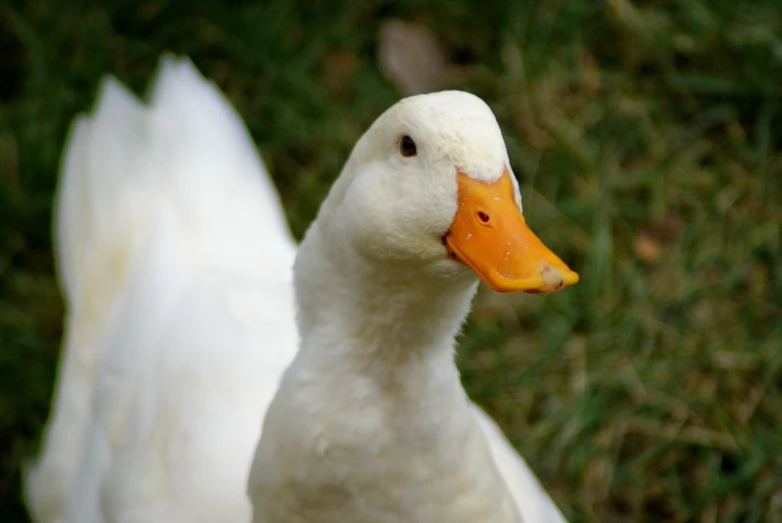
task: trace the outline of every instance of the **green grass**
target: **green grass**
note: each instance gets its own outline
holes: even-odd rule
[[[581,274],[581,284],[551,297],[481,295],[461,343],[459,362],[468,391],[499,420],[572,521],[782,521],[782,40],[782,5],[776,0],[737,2],[700,0],[484,2],[475,7],[465,0],[374,2],[193,1],[187,11],[161,0],[94,2],[29,1],[0,8],[0,424],[0,514],[5,522],[26,521],[19,490],[19,464],[36,450],[38,434],[47,416],[58,351],[62,308],[51,255],[51,201],[62,143],[71,117],[91,106],[101,75],[110,71],[141,93],[164,50],[186,54],[228,94],[261,146],[282,194],[293,230],[300,237],[363,128],[400,96],[379,72],[375,59],[377,27],[387,17],[398,16],[430,26],[447,50],[469,72],[460,86],[485,98],[495,111],[505,132],[514,170],[521,181],[527,219],[544,240]],[[334,67],[336,55],[349,67]]]

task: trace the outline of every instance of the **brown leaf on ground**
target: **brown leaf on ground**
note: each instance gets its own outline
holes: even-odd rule
[[[441,90],[449,81],[448,62],[440,45],[429,29],[422,25],[395,19],[382,24],[380,31],[378,46],[378,58],[380,67],[385,76],[406,96]]]

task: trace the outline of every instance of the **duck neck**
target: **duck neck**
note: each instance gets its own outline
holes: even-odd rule
[[[266,418],[254,470],[264,470],[255,506],[302,516],[295,521],[314,520],[306,507],[318,507],[318,521],[447,521],[455,523],[479,521],[518,522],[516,505],[493,464],[487,442],[474,418],[453,359],[454,338],[468,311],[478,283],[470,275],[450,281],[422,275],[420,270],[398,263],[383,267],[340,245],[338,234],[329,234],[327,243],[314,224],[301,246],[294,269],[301,343],[298,355],[289,369]],[[283,470],[275,465],[280,462],[299,464]],[[269,476],[268,470],[280,470],[280,477]],[[258,521],[294,521],[272,518]]]
[[[351,253],[342,245],[325,243],[317,229],[312,229],[303,243],[295,268],[301,350],[306,357],[324,364],[338,375],[364,375],[380,380],[392,380],[400,384],[406,375],[416,374],[416,382],[421,385],[419,372],[432,365],[441,371],[449,367],[458,381],[453,360],[453,350],[455,337],[470,308],[471,301],[477,288],[477,281],[471,277],[453,281],[426,277],[417,270],[400,263],[381,266]]]

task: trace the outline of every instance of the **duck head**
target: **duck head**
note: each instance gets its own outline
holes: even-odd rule
[[[339,230],[358,252],[379,263],[393,264],[441,278],[462,277],[470,271],[492,289],[499,292],[522,291],[532,293],[551,293],[578,282],[579,277],[534,234],[525,221],[518,184],[511,170],[502,134],[492,111],[480,98],[461,91],[446,91],[404,98],[379,117],[356,145],[340,179],[335,184],[321,211],[333,230]]]

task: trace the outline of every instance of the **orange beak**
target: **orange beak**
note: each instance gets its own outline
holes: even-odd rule
[[[489,183],[477,181],[461,172],[457,172],[458,192],[458,208],[450,229],[444,238],[444,242],[450,255],[470,267],[489,287],[498,292],[524,291],[530,293],[551,293],[578,282],[580,277],[546,247],[527,225],[515,199],[515,192],[510,173],[506,169],[497,182]]]

